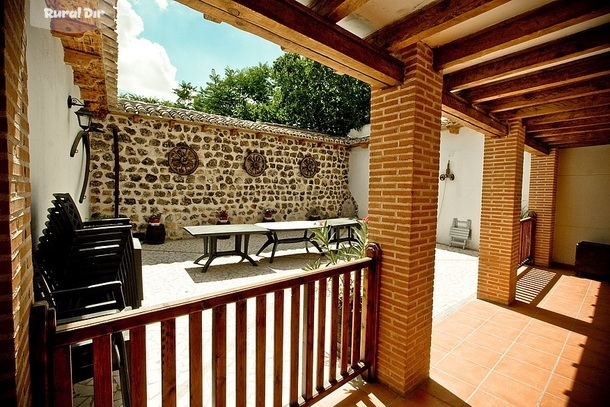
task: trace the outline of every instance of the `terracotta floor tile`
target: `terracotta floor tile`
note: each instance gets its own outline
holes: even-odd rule
[[[516,359],[521,360],[533,365],[550,371],[554,366],[558,358],[558,357],[549,354],[529,347],[517,344],[514,344],[506,353],[505,355]]]
[[[490,334],[479,329],[466,339],[479,345],[495,351],[501,353],[503,353],[512,345],[513,341],[511,340],[505,339],[495,335]]]
[[[544,393],[540,401],[539,407],[568,407],[569,405],[569,400],[560,398],[557,397],[548,393]]]
[[[467,339],[459,345],[453,350],[452,354],[483,366],[487,368],[492,368],[498,361],[501,358],[502,354],[488,348],[479,345]]]
[[[562,341],[562,342],[566,340],[570,332],[569,330],[540,320],[535,319],[525,328],[524,332],[532,333],[541,337],[558,341]]]
[[[460,310],[451,316],[452,323],[456,323],[464,326],[472,328],[473,330],[477,328],[488,319],[479,317],[469,314],[465,313]]]
[[[477,390],[471,397],[468,401],[468,405],[474,407],[515,407],[510,404],[486,392],[481,390]]]
[[[491,321],[486,321],[478,330],[497,337],[510,341],[514,341],[522,331],[518,329],[508,326],[496,323]]]
[[[501,310],[488,319],[489,321],[505,326],[515,329],[521,330],[525,328],[528,324],[532,318],[514,312],[503,310]]]
[[[461,387],[456,392],[451,390],[431,378],[427,382],[422,385],[422,389],[424,389],[430,394],[451,406],[462,407],[465,405],[465,401],[474,390],[474,386],[467,385],[465,382],[458,383],[454,382],[460,380],[453,378],[451,382],[451,387],[455,388],[459,386]],[[444,374],[439,372],[440,376]]]
[[[555,356],[559,356],[562,351],[564,346],[564,342],[557,341],[552,339],[541,337],[537,335],[526,332],[524,332],[516,339],[515,343],[525,346],[527,346]]]
[[[559,374],[552,374],[549,381],[548,385],[546,389],[546,393],[553,395],[553,396],[563,400],[569,400],[568,392],[572,389],[574,381]]]
[[[486,392],[514,406],[535,406],[542,393],[541,391],[530,386],[522,382],[504,375],[498,372],[494,371],[484,381],[479,388],[479,390]]]
[[[509,357],[503,357],[494,369],[494,371],[501,373],[511,378],[519,381],[539,390],[544,390],[551,374],[550,370],[540,368],[527,363],[525,361],[519,360]]]
[[[480,300],[475,300],[468,303],[461,308],[460,311],[467,314],[475,316],[480,318],[487,319],[497,312],[497,306]]]
[[[395,407],[419,407],[423,406],[432,407],[446,407],[451,405],[437,398],[429,393],[424,389],[420,388],[407,396],[403,398],[397,399],[388,406]]]
[[[446,351],[450,351],[456,347],[460,343],[464,340],[463,339],[445,332],[441,331],[437,329],[433,329],[432,338],[432,345],[437,347]]]
[[[436,365],[436,369],[440,370],[453,376],[467,383],[475,386],[482,381],[489,372],[489,369],[470,361],[452,354],[451,353]]]
[[[447,355],[447,351],[440,348],[436,346],[432,345],[431,350],[431,355],[430,366],[433,367],[441,360]]]
[[[456,377],[438,369],[432,368],[430,374],[430,379],[452,394],[453,394],[462,400],[467,400],[474,391],[475,390],[475,386],[467,383],[464,381]]]
[[[463,324],[459,322],[454,322],[453,318],[449,318],[440,322],[436,325],[434,327],[437,331],[446,333],[452,335],[461,339],[463,339],[470,335],[474,330],[472,327]]]

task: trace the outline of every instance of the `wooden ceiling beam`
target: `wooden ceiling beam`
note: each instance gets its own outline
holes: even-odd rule
[[[494,80],[500,80],[508,76],[513,76],[537,68],[576,58],[585,55],[610,49],[610,24],[606,24],[560,39],[550,42],[480,64],[452,73],[444,75],[444,87],[451,91],[458,91],[480,85],[484,85]]]
[[[581,128],[604,124],[610,127],[610,116],[600,116],[596,117],[592,117],[584,119],[580,119],[548,123],[529,125],[526,127],[526,131],[534,136],[538,133],[543,133],[548,131],[561,130],[568,130],[574,128]]]
[[[313,11],[331,21],[336,23],[338,22],[356,10],[369,1],[370,0],[314,0],[310,7]]]
[[[393,23],[382,28],[369,36],[367,40],[377,47],[394,52],[398,51],[425,38],[464,22],[508,2],[508,0],[437,0]]]
[[[596,135],[592,136],[570,136],[563,139],[557,142],[549,143],[550,148],[570,148],[585,147],[602,145],[606,145],[610,144],[610,137],[607,135]]]
[[[591,134],[600,133],[604,133],[604,132],[610,136],[610,126],[607,124],[601,124],[592,126],[555,130],[550,130],[545,132],[532,134],[532,136],[539,140],[544,140],[548,139],[552,140],[559,139],[562,137],[570,135]]]
[[[348,74],[377,87],[395,86],[402,83],[404,76],[404,67],[402,62],[383,51],[374,48],[365,41],[336,25],[326,20],[299,3],[276,0],[177,0],[181,3],[198,11],[273,42],[292,52],[298,53],[330,67],[341,73]]]
[[[545,89],[551,86],[559,86],[604,76],[610,74],[610,52],[606,52],[601,54],[545,69],[532,74],[526,74],[519,77],[493,82],[489,84],[468,89],[458,93],[458,96],[472,103],[479,103],[517,95],[527,92],[531,92]]]
[[[610,75],[596,80],[588,80],[564,86],[553,87],[543,90],[532,92],[528,92],[521,95],[500,99],[490,101],[476,105],[483,110],[492,113],[523,108],[540,104],[560,101],[578,97],[582,97],[610,91]]]
[[[487,54],[520,44],[592,19],[610,12],[610,4],[605,0],[578,1],[570,0],[557,0],[538,8],[506,20],[468,36],[450,42],[436,49],[434,61],[436,70],[444,70],[459,64]]]
[[[458,123],[488,135],[504,137],[508,134],[508,126],[504,123],[471,106],[447,92],[443,92],[442,97],[442,111],[444,116]]]
[[[525,141],[525,145],[537,151],[547,155],[550,154],[551,150],[549,146],[531,137],[528,137],[526,133]]]
[[[501,120],[506,120],[513,117],[522,118],[545,115],[562,112],[566,112],[586,108],[610,105],[610,92],[606,92],[588,96],[569,99],[560,101],[541,104],[498,113],[495,115]]]
[[[525,125],[526,129],[532,126],[558,122],[566,122],[574,120],[580,120],[598,117],[610,117],[610,105],[605,106],[589,107],[581,107],[573,110],[547,114],[535,117],[525,118],[523,124]]]

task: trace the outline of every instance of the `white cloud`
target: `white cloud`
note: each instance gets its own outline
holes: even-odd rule
[[[167,9],[168,5],[168,1],[166,0],[155,0],[160,9],[164,10]]]
[[[177,68],[172,64],[165,48],[161,45],[144,38],[138,38],[144,29],[143,20],[133,9],[130,3],[126,0],[118,0],[117,26],[119,47],[119,56],[118,60],[119,78],[118,88],[123,92],[129,92],[144,96],[175,100],[177,96],[172,93],[172,89],[178,86],[176,78]],[[163,8],[163,4],[167,7],[167,0],[156,0],[159,7]]]

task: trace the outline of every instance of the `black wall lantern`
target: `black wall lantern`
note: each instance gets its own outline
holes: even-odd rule
[[[74,113],[77,115],[79,125],[84,131],[88,131],[91,126],[92,120],[93,115],[90,110],[86,108],[86,104],[81,101],[80,100],[69,95],[67,100],[68,108],[70,108],[73,106],[81,106],[81,108]]]
[[[453,180],[455,179],[455,175],[451,173],[450,168],[450,161],[448,161],[446,169],[446,172],[441,174],[439,178],[440,178],[441,181],[445,181],[446,179]]]

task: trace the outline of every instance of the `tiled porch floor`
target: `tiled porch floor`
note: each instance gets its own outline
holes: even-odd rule
[[[606,406],[610,404],[610,284],[577,277],[569,272],[531,268],[521,274],[518,285],[517,301],[509,308],[474,299],[435,324],[433,329],[430,379],[418,390],[406,398],[400,398],[383,386],[353,382],[318,404],[325,406],[446,406]]]

